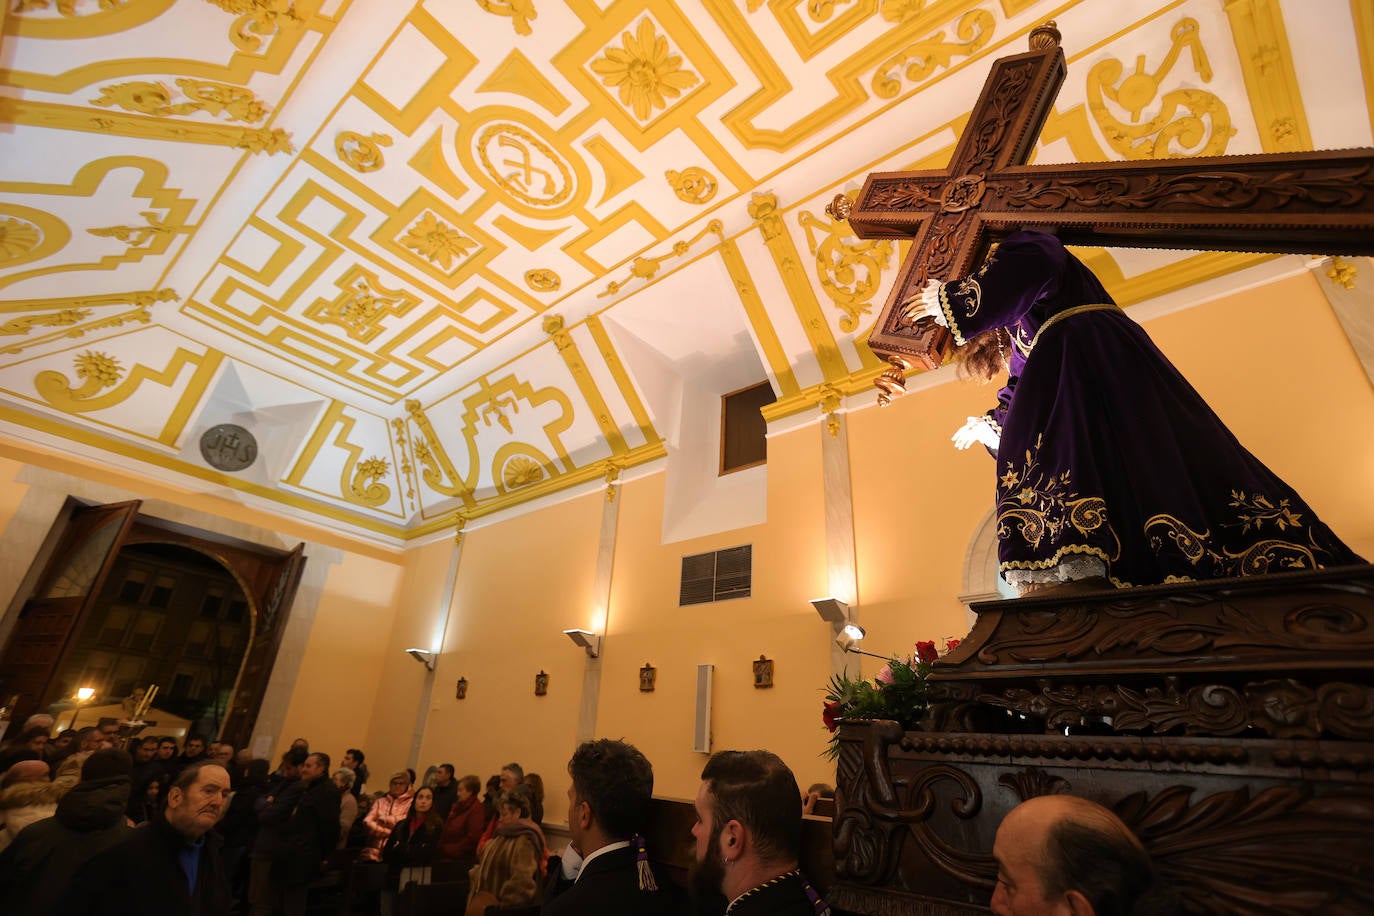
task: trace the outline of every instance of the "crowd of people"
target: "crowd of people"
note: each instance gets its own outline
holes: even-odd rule
[[[543,780],[512,762],[484,782],[444,762],[421,776],[406,768],[389,774],[385,788],[370,794],[364,751],[349,748],[335,770],[330,756],[297,738],[275,766],[222,742],[156,736],[124,738],[113,719],[47,742],[53,722],[35,716],[0,751],[0,911],[9,916],[152,916],[295,916],[306,912],[309,895],[333,867],[375,869],[384,880],[354,911],[397,913],[398,898],[411,884],[454,894],[451,911],[470,916],[637,914],[644,916],[817,916],[829,907],[800,871],[803,820],[830,787],[816,784],[803,794],[787,764],[768,751],[721,751],[708,758],[695,800],[694,867],[684,885],[660,873],[645,848],[654,781],[651,762],[628,742],[604,739],[582,743],[568,761],[567,846],[552,855],[543,828]],[[994,849],[1000,871],[991,909],[1002,916],[1168,912],[1145,849],[1115,815],[1087,800],[1059,797],[1028,801],[1006,818]]]

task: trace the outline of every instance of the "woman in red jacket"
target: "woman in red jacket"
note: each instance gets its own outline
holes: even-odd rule
[[[472,862],[476,860],[478,842],[487,826],[486,810],[477,794],[481,791],[481,782],[476,775],[466,775],[458,781],[457,800],[451,809],[445,824],[440,842],[440,856],[443,861],[456,862]]]

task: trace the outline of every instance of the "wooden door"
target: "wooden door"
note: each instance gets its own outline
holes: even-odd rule
[[[142,501],[137,500],[107,505],[77,507],[66,519],[65,528],[31,596],[26,601],[0,659],[0,681],[6,694],[19,696],[12,714],[17,722],[58,698],[49,694],[56,688],[54,678],[71,646],[72,639],[100,593],[115,558],[138,513]]]

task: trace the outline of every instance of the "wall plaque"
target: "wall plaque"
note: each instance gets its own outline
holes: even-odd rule
[[[256,459],[258,450],[256,440],[248,430],[235,424],[219,424],[207,430],[200,439],[200,451],[205,461],[216,469],[229,472],[236,472],[251,466]]]

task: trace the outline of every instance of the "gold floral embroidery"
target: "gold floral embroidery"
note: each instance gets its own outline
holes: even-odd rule
[[[1120,556],[1120,543],[1108,519],[1106,501],[1100,497],[1081,497],[1073,488],[1071,470],[1046,473],[1040,466],[1037,455],[1044,441],[1041,435],[1026,453],[1024,467],[1018,468],[1008,459],[999,482],[1003,492],[998,502],[997,531],[1000,540],[1009,540],[1016,536],[1032,548],[1039,548],[1046,537],[1053,546],[1071,529],[1083,536],[1094,532],[1100,537],[1105,535],[1114,546],[1110,554],[1102,557],[1110,563]]]
[[[1192,565],[1215,577],[1228,577],[1263,574],[1274,570],[1318,568],[1320,564],[1315,553],[1323,549],[1312,540],[1311,530],[1307,530],[1307,544],[1276,537],[1266,538],[1245,545],[1241,550],[1230,550],[1216,541],[1210,530],[1196,531],[1175,516],[1160,513],[1145,521],[1144,530],[1155,553],[1171,549],[1177,551]],[[1232,490],[1229,506],[1236,510],[1235,520],[1221,523],[1224,528],[1240,528],[1241,534],[1260,533],[1266,525],[1272,525],[1280,531],[1304,529],[1300,514],[1293,511],[1287,498],[1281,499],[1276,504],[1264,494]]]

